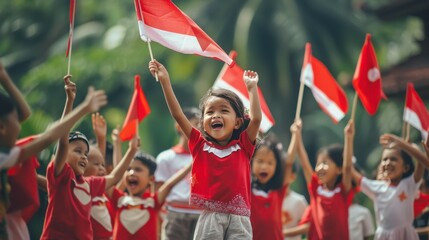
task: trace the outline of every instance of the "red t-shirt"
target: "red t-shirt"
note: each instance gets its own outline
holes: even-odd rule
[[[256,240],[283,240],[282,225],[281,211],[284,197],[287,187],[285,186],[280,189],[276,190],[272,190],[267,193],[261,190],[252,189],[251,207],[251,221],[253,233],[253,239]]]
[[[94,240],[101,239],[108,239],[112,237],[113,214],[113,210],[110,202],[106,196],[102,195],[92,199],[91,216],[91,222],[93,229],[94,236]]]
[[[113,234],[113,239],[124,240],[158,240],[157,232],[158,214],[160,210],[161,206],[158,201],[157,192],[154,197],[150,192],[146,192],[140,197],[130,196],[115,188],[112,196],[111,203],[116,212]]]
[[[418,195],[419,196],[415,198],[414,203],[414,218],[418,217],[429,204],[429,194],[426,194],[419,191]]]
[[[342,183],[339,183],[334,190],[329,190],[325,189],[320,185],[316,174],[313,174],[311,182],[308,186],[310,197],[310,204],[312,217],[309,231],[308,238],[314,240],[320,239],[341,240],[349,240],[348,221],[348,209],[352,202],[355,191],[351,189],[347,194]]]
[[[93,239],[93,230],[91,226],[90,215],[90,211],[92,204],[91,199],[96,196],[102,195],[105,190],[106,181],[104,177],[88,177],[76,176],[70,166],[66,163],[61,173],[55,177],[55,172],[54,163],[53,161],[48,164],[46,176],[47,176],[48,200],[48,204],[45,219],[43,231],[41,239]]]
[[[250,141],[246,131],[242,132],[238,140],[233,140],[225,146],[221,146],[205,140],[199,131],[194,128],[191,133],[189,141],[189,148],[194,160],[192,168],[191,189],[191,194],[190,203],[195,206],[214,212],[232,214],[246,216],[250,216],[250,160],[254,150],[254,144]]]

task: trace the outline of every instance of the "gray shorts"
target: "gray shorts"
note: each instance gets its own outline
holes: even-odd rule
[[[250,219],[249,217],[231,214],[212,212],[204,210],[200,216],[198,220],[194,235],[194,240],[201,240],[205,239],[209,240],[232,239],[237,240],[235,239],[243,240],[241,239],[252,240],[252,229]]]
[[[168,211],[165,221],[163,223],[163,228],[162,239],[167,240],[192,240],[194,235],[195,228],[198,220],[199,214],[181,213],[180,212]]]

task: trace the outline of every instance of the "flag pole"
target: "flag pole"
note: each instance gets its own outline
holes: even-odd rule
[[[295,120],[298,120],[300,118],[300,114],[301,110],[303,97],[304,87],[304,81],[299,81],[301,82],[300,85],[298,99],[297,103],[296,112]]]
[[[75,0],[70,0],[70,7],[72,8],[71,11],[72,16],[70,16],[71,22],[70,21],[69,39],[69,44],[67,52],[68,54],[68,60],[67,71],[67,75],[70,75],[71,64],[72,46],[73,40],[72,42],[73,36],[74,23],[75,11]]]
[[[149,51],[152,62],[154,59],[151,46],[150,41],[151,43],[151,41],[148,37],[147,42]],[[158,75],[156,71],[155,73],[155,77],[157,82],[159,81],[158,79]]]
[[[351,116],[351,120],[353,120],[354,121],[356,109],[357,101],[358,97],[356,91],[354,97],[353,102]]]
[[[409,142],[410,136],[410,124],[408,123],[406,123],[406,129],[405,138],[404,139],[408,142]]]

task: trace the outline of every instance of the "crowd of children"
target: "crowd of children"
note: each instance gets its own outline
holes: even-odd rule
[[[248,112],[237,94],[226,89],[210,89],[201,100],[199,108],[182,108],[175,96],[167,69],[159,62],[152,60],[149,64],[149,71],[158,78],[169,110],[176,123],[179,142],[155,157],[141,151],[139,138],[136,134],[129,142],[127,151],[123,154],[117,128],[111,132],[112,144],[107,144],[107,123],[97,111],[108,103],[104,91],[90,88],[84,101],[73,109],[77,88],[70,75],[64,77],[66,100],[62,117],[44,132],[25,145],[16,146],[21,123],[32,114],[29,107],[0,62],[0,83],[7,94],[0,93],[0,239],[31,239],[21,209],[10,211],[9,193],[13,187],[8,184],[7,171],[14,166],[27,164],[29,158],[56,142],[53,156],[47,167],[46,176],[37,176],[37,185],[48,193],[48,202],[41,239],[169,239],[274,239],[352,239],[412,239],[427,238],[428,174],[423,171],[429,167],[429,140],[424,140],[424,152],[410,142],[391,134],[382,134],[379,142],[384,148],[375,181],[370,179],[354,168],[353,152],[355,128],[352,118],[344,129],[344,145],[336,144],[319,149],[313,168],[307,154],[302,136],[303,123],[298,117],[290,126],[291,137],[287,151],[273,134],[261,136],[259,132],[262,114],[258,96],[258,73],[245,70],[243,79],[249,95],[250,105]],[[90,142],[84,133],[71,130],[74,124],[90,112],[96,142]],[[296,178],[298,164],[301,168],[308,188],[309,199],[289,188]],[[356,203],[355,195],[361,191],[374,202],[376,226],[368,209]],[[106,167],[107,161],[112,162],[113,168]]]

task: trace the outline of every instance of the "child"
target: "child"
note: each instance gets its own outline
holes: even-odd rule
[[[88,156],[88,163],[85,169],[84,175],[85,177],[96,176],[104,177],[107,173],[105,166],[105,158],[102,153],[103,145],[105,150],[107,128],[103,116],[97,113],[92,115],[92,124],[95,136],[97,141],[97,145],[90,145]],[[113,214],[113,210],[111,205],[104,193],[100,195],[92,198],[91,217],[91,222],[93,230],[93,239],[96,240],[111,239],[113,227],[112,228]]]
[[[282,209],[282,220],[283,230],[286,231],[292,228],[297,227],[302,216],[305,210],[308,206],[308,202],[304,196],[292,190],[290,186],[295,180],[297,176],[296,173],[297,169],[295,164],[293,164],[291,174],[288,176],[286,176],[288,184],[283,202]],[[298,234],[294,237],[285,237],[285,239],[290,240],[300,240],[301,236]]]
[[[113,239],[118,239],[125,240],[130,239],[149,240],[158,240],[157,228],[158,213],[168,194],[175,185],[188,174],[191,168],[191,164],[189,164],[164,183],[157,192],[153,192],[154,186],[154,173],[156,169],[156,164],[155,159],[150,155],[139,152],[134,158],[129,167],[127,172],[124,177],[124,181],[128,194],[125,193],[115,188],[110,198],[112,205],[116,211],[113,233]],[[152,191],[147,191],[150,187]]]
[[[377,227],[374,239],[405,239],[409,240],[418,239],[418,235],[412,225],[413,219],[413,202],[418,186],[417,182],[421,179],[423,172],[423,164],[427,166],[427,161],[422,153],[411,144],[391,134],[385,134],[380,137],[380,142],[385,148],[383,151],[381,159],[381,171],[383,175],[382,180],[371,180],[361,175],[356,171],[353,171],[353,180],[360,183],[361,191],[374,201],[377,223]],[[411,155],[415,157],[419,162],[415,171]]]
[[[287,187],[287,178],[291,173],[292,166],[296,151],[296,139],[295,134],[297,126],[294,123],[291,127],[292,136],[288,151],[286,162],[283,164],[283,151],[281,143],[277,142],[272,138],[268,137],[262,140],[257,146],[251,162],[252,174],[254,179],[252,182],[251,215],[251,219],[253,234],[253,239],[272,239],[283,240],[282,227],[282,207],[283,201]]]
[[[250,98],[250,120],[246,129],[248,119],[245,118],[244,106],[238,96],[234,93],[226,89],[211,90],[201,99],[200,108],[202,113],[200,124],[201,130],[195,129],[184,114],[174,94],[168,73],[163,65],[154,60],[149,63],[149,68],[152,75],[157,74],[163,90],[167,104],[172,115],[189,140],[189,147],[194,160],[192,168],[191,193],[191,204],[204,209],[198,220],[194,239],[252,239],[252,232],[250,218],[250,160],[253,153],[256,139],[258,133],[262,115],[257,92],[258,74],[251,71],[245,71],[243,76]]]
[[[58,146],[56,153],[53,159],[49,164],[46,171],[48,194],[48,203],[42,236],[41,239],[93,239],[93,232],[90,219],[90,211],[92,204],[91,200],[94,197],[102,195],[105,190],[111,187],[120,180],[133,157],[137,151],[139,146],[139,138],[136,136],[130,141],[128,150],[123,160],[112,173],[104,177],[84,177],[83,175],[88,162],[87,157],[89,149],[89,144],[85,135],[76,131],[61,137]],[[65,79],[67,97],[63,117],[67,117],[70,110],[71,110],[76,93],[76,89],[74,85],[70,80],[69,74]]]
[[[308,185],[312,218],[308,235],[309,239],[338,239],[345,240],[349,239],[348,224],[348,209],[351,203],[353,196],[351,177],[352,156],[348,154],[350,133],[354,122],[350,121],[345,128],[345,148],[338,145],[333,145],[322,149],[318,151],[316,166],[314,172],[309,161],[302,141],[301,134],[297,133],[298,149],[299,158],[304,172],[305,179]]]
[[[166,200],[168,212],[164,223],[163,235],[165,240],[174,239],[182,239],[186,240],[193,239],[194,232],[199,215],[202,210],[198,208],[189,205],[190,191],[190,175],[178,183],[171,191]],[[179,143],[171,148],[160,153],[157,157],[157,169],[155,173],[155,177],[157,188],[161,185],[178,171],[187,165],[192,164],[192,156],[189,151],[186,137],[176,122],[175,127],[180,137],[179,139]],[[196,108],[184,108],[184,114],[194,126],[197,126],[200,119],[200,111]]]
[[[56,122],[48,129],[31,142],[21,147],[16,147],[15,143],[20,131],[20,126],[19,122],[27,117],[30,112],[28,107],[19,91],[15,86],[8,76],[6,71],[0,62],[0,83],[6,90],[10,94],[10,98],[0,92],[0,101],[2,105],[0,109],[0,167],[3,171],[2,175],[6,174],[4,170],[18,164],[23,164],[26,159],[30,159],[29,157],[37,154],[69,131],[73,124],[89,112],[97,111],[102,106],[106,104],[106,96],[103,91],[95,91],[90,88],[84,102],[80,105],[66,117],[60,121]],[[5,228],[6,221],[5,214],[8,203],[8,188],[4,178],[1,178],[1,189],[0,222],[0,237],[4,239],[23,239],[22,231],[26,232],[24,238],[29,238],[25,224],[21,224],[22,228],[14,232],[9,231],[9,236],[7,236]],[[14,221],[11,225],[15,225],[15,229],[19,228]]]

